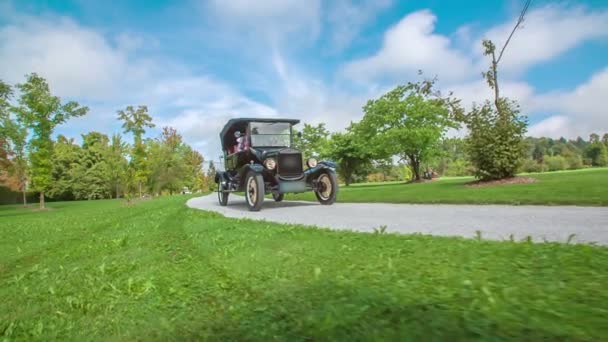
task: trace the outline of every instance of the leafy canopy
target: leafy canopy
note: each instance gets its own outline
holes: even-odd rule
[[[441,139],[449,128],[456,128],[462,111],[458,101],[449,97],[442,97],[439,92],[433,90],[434,80],[398,86],[376,100],[370,100],[364,107],[365,116],[357,127],[375,159],[384,159],[398,156],[403,160],[407,160],[413,172],[416,179],[420,179],[420,164],[428,161],[439,152]]]
[[[88,107],[80,106],[77,102],[71,101],[63,104],[60,98],[51,94],[49,86],[45,79],[33,72],[26,77],[26,82],[16,85],[21,94],[18,102],[19,106],[15,108],[18,119],[22,121],[31,132],[32,136],[29,145],[29,159],[31,166],[32,184],[35,190],[41,192],[41,206],[43,206],[44,192],[48,190],[51,184],[52,174],[53,144],[51,136],[56,126],[65,122],[71,118],[85,115],[88,111]]]

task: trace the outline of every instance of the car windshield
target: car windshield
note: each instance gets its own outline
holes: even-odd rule
[[[280,122],[269,123],[265,122],[253,122],[250,124],[251,134],[251,146],[268,147],[289,147],[291,142],[291,127],[290,123]]]

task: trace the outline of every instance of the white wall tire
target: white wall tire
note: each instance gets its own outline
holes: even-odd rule
[[[228,192],[223,192],[224,188],[221,183],[218,183],[218,192],[217,190],[218,195],[218,199],[220,206],[227,206],[229,194]]]
[[[264,181],[262,175],[258,174],[254,172],[250,171],[247,175],[245,182],[245,196],[248,207],[250,211],[259,211],[263,204],[265,194]]]
[[[317,185],[317,189],[315,190],[315,194],[319,202],[324,205],[331,205],[336,201],[338,189],[337,176],[333,173],[328,172],[324,172],[319,175],[316,181]]]

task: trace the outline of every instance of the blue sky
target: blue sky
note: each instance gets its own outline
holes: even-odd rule
[[[490,97],[490,93],[479,75],[489,63],[481,54],[480,41],[484,36],[503,43],[524,1],[489,1],[307,0],[281,0],[249,1],[243,0],[129,1],[115,2],[78,0],[16,1],[0,0],[0,78],[13,84],[22,81],[25,74],[34,71],[48,79],[54,92],[66,99],[75,99],[92,108],[88,117],[76,119],[61,127],[58,132],[75,137],[93,129],[109,134],[121,130],[114,113],[129,104],[147,104],[158,128],[167,125],[175,126],[188,142],[210,159],[216,159],[219,153],[217,133],[227,119],[234,116],[294,117],[310,123],[325,122],[331,130],[339,130],[362,117],[362,104],[399,84],[418,80],[417,70],[422,69],[427,76],[438,76],[441,90],[455,92],[467,107]],[[532,2],[524,27],[518,30],[501,63],[500,78],[503,94],[517,100],[530,121],[529,134],[559,137],[587,136],[592,132],[608,132],[608,114],[601,99],[608,94],[608,6],[605,1],[573,1],[561,2],[536,0]]]

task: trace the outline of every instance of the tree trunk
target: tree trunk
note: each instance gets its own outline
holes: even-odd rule
[[[25,183],[22,188],[23,204],[24,207],[27,207],[27,199],[26,190]]]
[[[120,198],[119,197],[119,184],[117,181],[116,186],[116,199]]]
[[[139,184],[139,198],[142,198],[142,185],[140,181]]]
[[[493,62],[492,66],[493,72],[493,76],[494,90],[495,100],[494,102],[498,113],[500,114],[499,101],[499,88],[497,74],[497,63],[494,59],[494,53],[493,55]]]
[[[411,168],[414,174],[414,179],[415,181],[419,181],[421,180],[420,171],[420,165],[419,160],[413,155],[411,155],[409,156]]]
[[[40,193],[40,198],[39,196],[40,201],[39,203],[40,209],[45,209],[45,200],[44,193],[42,190]]]

